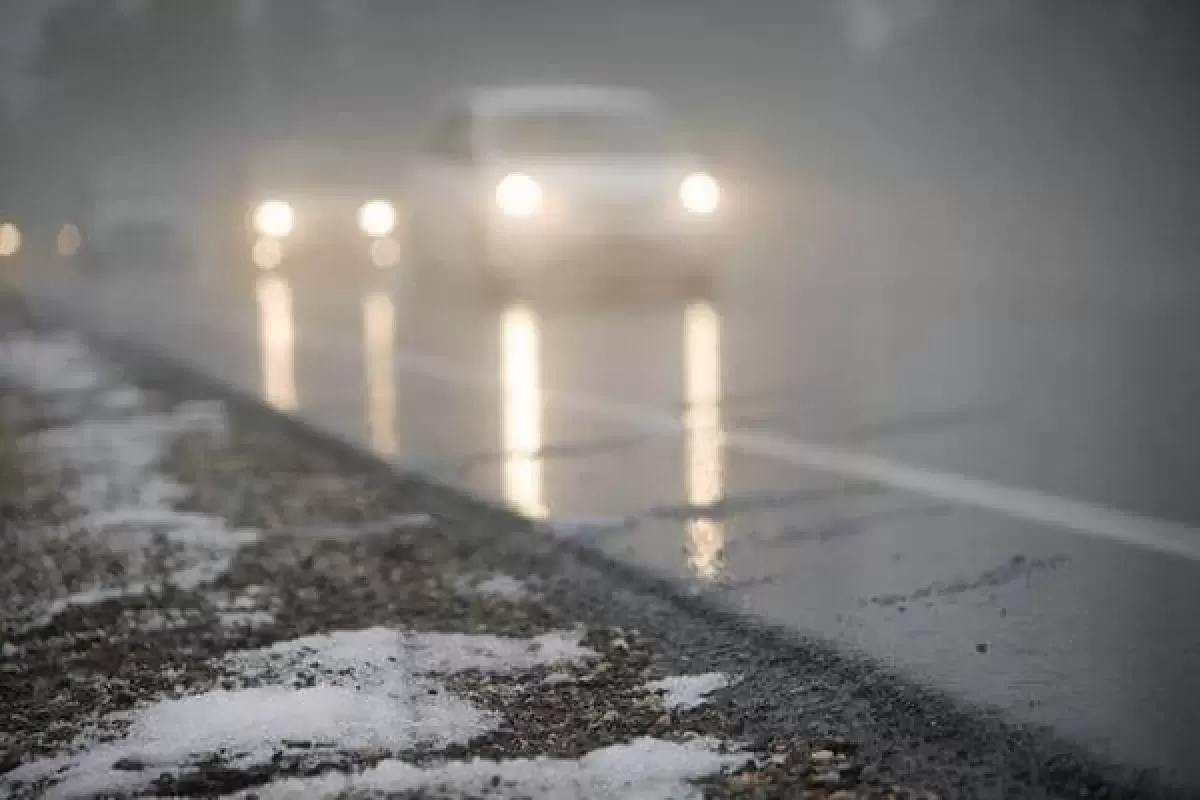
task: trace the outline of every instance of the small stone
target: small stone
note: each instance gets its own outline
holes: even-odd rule
[[[610,645],[611,649],[621,653],[628,653],[630,648],[628,642],[622,638],[616,638],[611,641]]]
[[[770,762],[772,765],[781,766],[785,765],[789,760],[789,755],[782,753],[778,753],[770,756]]]
[[[602,718],[604,722],[610,723],[615,722],[619,717],[619,713],[615,710],[610,710],[605,712]]]
[[[143,762],[135,758],[128,757],[124,757],[115,762],[112,766],[112,770],[120,771],[139,772],[144,770],[147,765]]]
[[[976,651],[981,654],[987,653],[989,649],[989,645],[985,642],[980,643],[976,644]]]
[[[824,749],[813,752],[810,757],[813,762],[820,763],[826,763],[830,762],[835,758],[835,754],[831,751],[827,749]]]
[[[841,774],[835,770],[824,771],[813,776],[809,781],[814,785],[830,787],[836,785],[841,782]]]

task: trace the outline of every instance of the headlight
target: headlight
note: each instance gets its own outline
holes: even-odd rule
[[[15,224],[10,222],[6,222],[0,225],[0,257],[9,257],[17,255],[21,248],[22,238],[20,228]]]
[[[394,229],[396,225],[396,212],[394,207],[390,202],[383,200],[375,200],[367,203],[360,208],[358,215],[358,224],[361,231],[366,234],[373,237],[381,237],[389,235]]]
[[[540,209],[542,202],[542,190],[538,183],[528,176],[521,174],[513,174],[506,177],[498,184],[495,194],[496,203],[502,212],[512,217],[528,217],[534,215]]]
[[[715,212],[720,204],[720,189],[715,179],[704,173],[696,173],[687,177],[680,186],[679,195],[681,203],[687,211],[697,214],[707,215]]]
[[[269,201],[261,204],[255,211],[253,217],[253,224],[256,231],[262,235],[277,238],[285,237],[291,234],[295,226],[295,213],[291,205],[283,201]]]

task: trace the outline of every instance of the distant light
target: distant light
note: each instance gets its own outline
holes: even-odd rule
[[[679,192],[680,200],[685,209],[692,213],[704,215],[715,213],[720,202],[720,189],[715,179],[704,173],[694,173],[686,178],[681,184]]]
[[[496,202],[502,212],[512,217],[528,217],[534,215],[540,209],[542,202],[542,190],[538,183],[528,176],[523,174],[511,174],[506,177],[498,184],[495,194]]]
[[[11,257],[18,254],[22,245],[22,236],[19,227],[13,223],[6,222],[0,225],[0,257]]]
[[[78,254],[82,246],[82,235],[79,229],[76,225],[68,223],[62,226],[56,238],[56,248],[59,255],[66,257],[72,257]]]
[[[362,206],[358,214],[358,224],[363,233],[375,237],[389,236],[396,227],[396,212],[394,206],[386,200],[373,200]]]
[[[291,205],[283,201],[273,200],[265,202],[258,206],[254,213],[253,224],[256,231],[264,236],[279,237],[288,237],[295,228],[295,212]]]

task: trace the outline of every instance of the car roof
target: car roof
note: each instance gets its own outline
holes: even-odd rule
[[[466,92],[466,105],[474,114],[482,116],[501,116],[541,111],[571,110],[586,111],[610,111],[616,113],[650,113],[658,107],[658,103],[650,92],[640,89],[623,87],[579,84],[533,84],[496,87],[479,87]]]

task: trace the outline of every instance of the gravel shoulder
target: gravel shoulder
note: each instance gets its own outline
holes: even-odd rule
[[[73,334],[36,325],[12,300],[4,300],[0,326],[0,599],[0,796],[94,796],[680,798],[1176,797],[1144,777],[1090,764],[1070,748],[981,712],[966,712],[940,695],[816,644],[767,630],[580,552],[516,518],[419,480],[343,455],[288,423],[143,363],[114,364]]]

